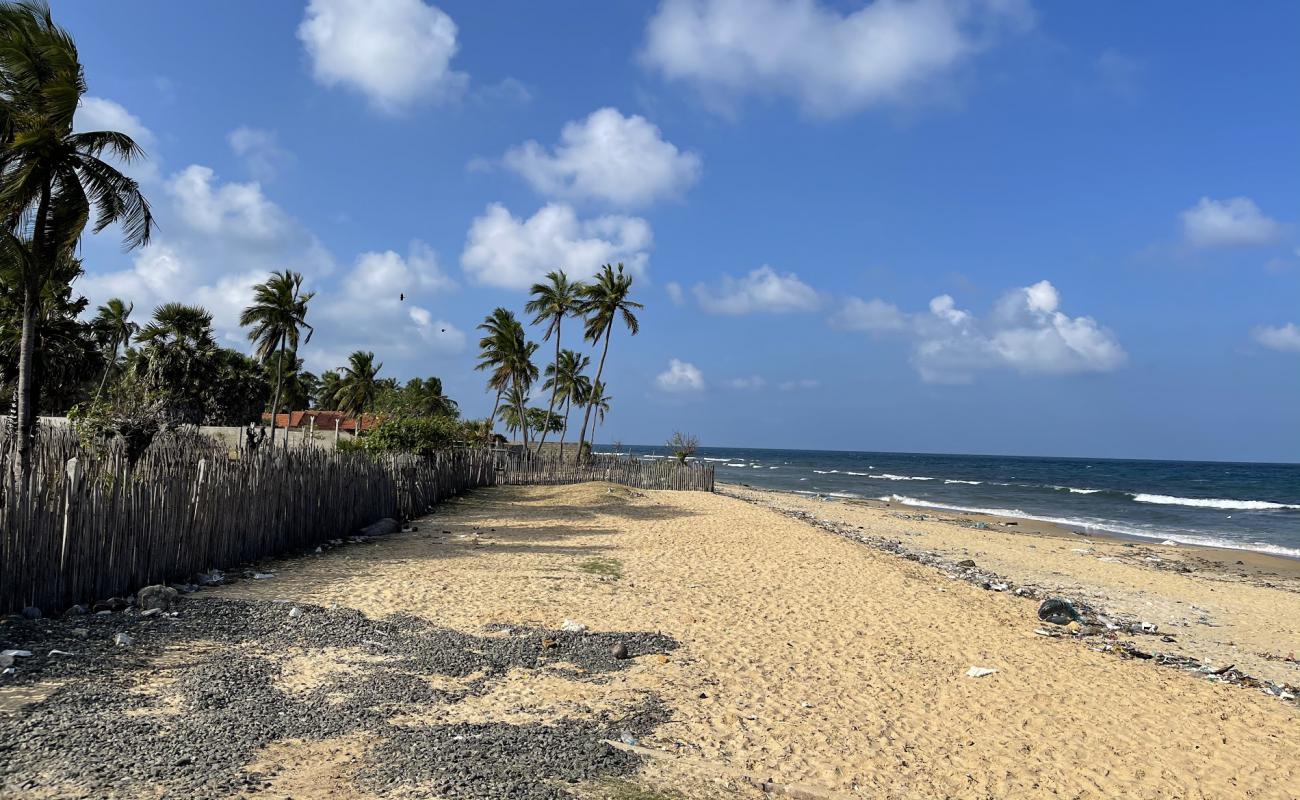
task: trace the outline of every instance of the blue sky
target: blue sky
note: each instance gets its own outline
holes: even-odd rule
[[[315,371],[339,365],[352,349],[373,349],[391,376],[438,375],[469,415],[486,415],[491,403],[473,366],[476,323],[497,304],[522,312],[528,282],[553,267],[581,276],[603,260],[623,260],[637,272],[636,297],[646,304],[639,337],[616,331],[606,376],[614,408],[598,439],[657,444],[676,428],[697,432],[706,445],[1295,461],[1300,445],[1300,52],[1292,45],[1300,10],[1296,3],[1033,3],[1004,0],[851,3],[775,0],[670,0],[660,3],[507,3],[400,0],[192,3],[64,1],[53,10],[79,42],[90,88],[78,126],[123,128],[144,143],[151,160],[134,165],[161,223],[151,247],[125,255],[110,236],[87,238],[82,289],[95,303],[120,294],[143,311],[173,298],[208,305],[232,345],[244,346],[233,317],[269,269],[299,269],[318,293],[309,316],[318,332],[302,354]]]

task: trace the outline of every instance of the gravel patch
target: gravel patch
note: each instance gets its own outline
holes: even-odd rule
[[[389,718],[487,693],[494,681],[513,669],[547,669],[571,680],[599,682],[634,662],[615,658],[613,649],[622,642],[631,658],[675,650],[675,640],[657,633],[581,633],[514,627],[479,636],[442,628],[407,614],[376,621],[353,609],[272,602],[249,602],[192,596],[181,601],[178,611],[145,617],[137,610],[62,619],[10,620],[0,625],[0,648],[32,651],[0,679],[0,688],[66,680],[50,698],[2,720],[0,740],[0,796],[56,787],[62,797],[135,798],[158,786],[166,798],[215,797],[266,787],[266,777],[243,770],[267,744],[284,739],[320,740],[372,733],[378,742],[357,776],[358,787],[385,796],[467,798],[553,798],[569,796],[565,785],[592,778],[629,774],[639,763],[636,757],[609,747],[600,740],[646,736],[669,715],[652,695],[624,714],[562,719],[553,724],[389,724]],[[384,659],[358,663],[351,673],[331,673],[307,692],[286,692],[276,685],[286,653],[355,647]],[[161,689],[179,702],[178,713],[141,714],[151,689]],[[433,688],[426,675],[464,679],[453,689]],[[181,666],[159,670],[155,658],[180,652]],[[114,644],[126,632],[133,644]]]

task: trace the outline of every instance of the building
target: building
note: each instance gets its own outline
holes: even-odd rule
[[[275,425],[278,429],[283,429],[329,433],[337,431],[355,436],[359,430],[363,432],[373,430],[378,424],[378,418],[372,414],[364,414],[359,418],[345,412],[321,410],[305,410],[276,414]],[[265,412],[261,417],[264,424],[271,425],[271,415]]]

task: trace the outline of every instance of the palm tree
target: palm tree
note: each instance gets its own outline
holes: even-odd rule
[[[577,314],[583,285],[579,282],[570,282],[563,270],[549,272],[546,277],[549,283],[536,283],[531,288],[532,299],[526,304],[525,311],[534,315],[532,325],[546,324],[543,340],[549,340],[554,333],[555,341],[555,360],[552,365],[558,365],[561,351],[561,325],[564,318]],[[558,396],[558,387],[553,387],[548,408],[548,421],[553,413]],[[543,428],[537,449],[539,453],[544,445],[549,426]]]
[[[336,394],[337,409],[351,414],[358,419],[358,433],[361,432],[362,415],[368,410],[373,410],[380,390],[380,382],[378,375],[384,365],[374,363],[374,352],[356,351],[350,355],[348,364],[342,368],[342,374]]]
[[[253,326],[247,336],[255,345],[255,353],[264,367],[274,353],[279,353],[276,363],[276,378],[271,411],[271,444],[274,445],[276,430],[276,415],[279,409],[283,380],[283,371],[286,350],[296,355],[302,329],[308,331],[303,343],[309,342],[314,329],[305,320],[308,302],[314,297],[314,292],[301,293],[302,275],[288,270],[271,275],[264,283],[254,286],[254,303],[242,311],[240,318],[240,327]]]
[[[490,369],[488,388],[497,390],[492,414],[488,419],[495,425],[502,395],[510,382],[510,369],[505,362],[507,353],[516,339],[523,337],[522,325],[518,322],[513,313],[502,307],[497,307],[477,328],[486,332],[479,342],[480,350],[480,359],[475,369],[480,371]]]
[[[156,308],[153,317],[135,337],[140,349],[128,363],[153,392],[182,407],[181,411],[193,417],[202,417],[200,397],[207,381],[212,378],[210,371],[217,346],[212,327],[212,315],[203,307],[178,303],[168,303]]]
[[[615,320],[620,316],[632,335],[639,332],[639,322],[633,313],[633,309],[642,309],[643,305],[628,299],[634,278],[629,274],[625,274],[622,262],[617,265],[617,271],[608,264],[604,265],[593,283],[583,285],[580,312],[585,315],[585,339],[594,345],[604,338],[604,344],[594,383],[603,387],[602,377]],[[588,403],[585,412],[579,440],[579,457],[582,457],[586,434],[593,407]]]
[[[596,419],[591,430],[593,443],[595,438],[595,431],[599,424],[603,424],[610,407],[613,398],[605,393],[605,387],[603,383],[595,382],[586,397],[586,404],[588,408],[594,410]]]
[[[99,398],[103,391],[108,375],[117,362],[119,348],[130,346],[131,339],[140,332],[140,326],[129,319],[135,307],[133,303],[128,304],[119,298],[112,298],[97,308],[97,314],[91,324],[97,332],[107,340],[109,352],[103,375],[95,397]]]
[[[520,431],[526,448],[527,436],[527,420],[525,407],[529,400],[526,388],[517,383],[512,382],[506,393],[506,407],[502,412],[503,421],[508,432]]]
[[[115,224],[121,227],[128,250],[148,243],[153,225],[151,211],[136,182],[99,158],[105,153],[127,163],[144,154],[134,141],[124,133],[108,131],[73,133],[73,118],[86,86],[76,47],[68,33],[53,23],[48,6],[38,0],[0,5],[0,156],[0,210],[9,251],[18,239],[28,244],[28,254],[17,259],[24,297],[18,372],[17,401],[19,444],[18,467],[22,475],[28,472],[37,401],[32,369],[36,322],[42,290],[61,254],[73,249],[93,214],[96,234]]]
[[[590,357],[570,349],[566,349],[561,351],[556,363],[547,367],[545,371],[546,379],[542,389],[551,389],[563,404],[564,410],[564,417],[560,440],[560,458],[563,459],[565,441],[571,407],[575,399],[582,397],[590,390],[591,381],[584,373],[590,362]]]
[[[525,421],[521,427],[523,444],[526,451],[529,446],[528,428],[525,407],[528,390],[539,375],[539,371],[532,361],[532,357],[539,347],[538,343],[526,341],[522,326],[519,326],[516,335],[505,341],[502,352],[503,366],[508,372],[510,383],[510,393],[507,398],[515,408],[520,419]]]
[[[315,400],[313,407],[322,410],[337,410],[337,396],[342,380],[340,373],[335,370],[327,370],[321,374],[314,396]]]

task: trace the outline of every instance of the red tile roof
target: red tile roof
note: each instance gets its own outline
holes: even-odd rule
[[[277,414],[275,424],[277,428],[306,429],[311,427],[311,420],[315,420],[315,430],[326,432],[333,431],[337,420],[340,431],[356,433],[358,426],[358,419],[350,414],[338,411],[314,410],[306,410]],[[373,414],[363,414],[360,420],[361,430],[371,430],[377,426],[378,420]],[[269,424],[272,416],[268,413],[263,413],[262,422]]]

